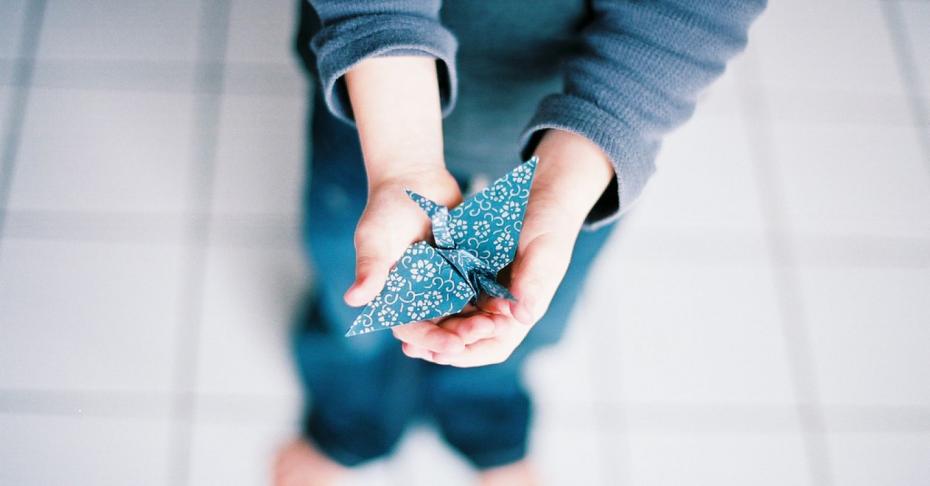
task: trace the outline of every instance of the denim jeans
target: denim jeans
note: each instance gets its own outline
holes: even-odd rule
[[[354,280],[354,228],[366,202],[366,178],[356,130],[334,118],[317,97],[311,120],[312,149],[309,155],[309,186],[306,192],[303,228],[304,245],[316,272],[316,286],[298,315],[292,342],[300,375],[308,397],[302,433],[329,457],[348,467],[390,454],[412,420],[433,421],[444,439],[478,469],[512,463],[525,456],[532,408],[521,374],[526,357],[534,350],[559,340],[589,267],[615,225],[609,225],[592,232],[582,232],[577,241],[570,267],[546,315],[535,325],[522,345],[503,363],[472,368],[443,366],[404,356],[399,342],[386,330],[345,339],[344,334],[359,310],[345,305],[341,296]],[[454,174],[464,183],[471,174]]]

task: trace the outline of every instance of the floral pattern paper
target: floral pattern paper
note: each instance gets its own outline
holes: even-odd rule
[[[451,210],[411,191],[406,192],[430,216],[435,245],[422,241],[411,244],[392,269],[382,290],[363,310],[346,333],[347,337],[385,329],[413,322],[443,317],[459,312],[470,302],[476,301],[480,293],[513,300],[513,296],[496,281],[497,273],[512,261],[515,255],[532,180],[538,160],[535,156]]]

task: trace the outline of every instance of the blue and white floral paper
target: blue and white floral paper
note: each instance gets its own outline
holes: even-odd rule
[[[390,328],[399,325],[447,316],[459,312],[482,293],[501,298],[514,299],[496,280],[497,273],[512,261],[515,255],[532,180],[539,159],[534,157],[451,210],[409,190],[408,194],[431,218],[435,247],[422,240],[409,246],[391,271],[383,289],[363,310],[350,327],[346,337]]]

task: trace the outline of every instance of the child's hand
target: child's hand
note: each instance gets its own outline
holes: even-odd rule
[[[468,367],[498,363],[506,360],[526,336],[531,328],[545,313],[569,265],[574,244],[583,221],[613,176],[613,170],[605,154],[596,145],[579,135],[559,130],[549,130],[536,150],[540,160],[533,184],[516,255],[512,268],[509,289],[518,298],[517,302],[495,299],[482,303],[480,311],[473,309],[442,320],[438,323],[422,322],[392,328],[395,337],[403,342],[403,350],[408,356],[421,358],[441,364]],[[448,331],[460,337],[464,346],[459,349],[450,349],[448,336],[442,331]]]
[[[344,295],[344,300],[351,306],[365,305],[375,297],[382,288],[393,265],[401,256],[409,244],[416,241],[428,239],[430,235],[430,220],[419,206],[406,195],[404,189],[408,188],[449,207],[453,207],[461,202],[462,198],[459,186],[453,176],[444,169],[442,164],[437,163],[420,166],[405,165],[401,171],[380,173],[375,177],[370,177],[368,200],[355,232],[356,266],[356,280]]]

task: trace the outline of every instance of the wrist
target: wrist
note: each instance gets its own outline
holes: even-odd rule
[[[366,159],[365,163],[367,179],[370,187],[386,182],[410,180],[447,172],[442,158],[407,156],[398,156],[394,157],[385,157],[377,159]]]
[[[548,129],[534,151],[540,160],[533,186],[535,193],[551,194],[558,203],[554,205],[567,212],[569,217],[581,224],[592,208],[604,193],[615,176],[614,169],[610,159],[598,145],[581,135],[560,129]]]
[[[369,58],[359,63],[346,73],[346,81],[370,186],[381,181],[396,179],[405,175],[444,170],[440,103],[434,58],[420,56],[391,56]]]

